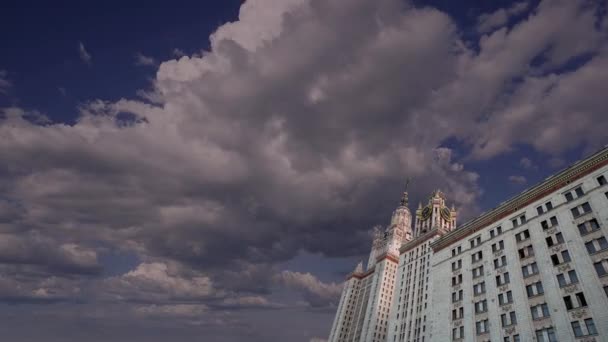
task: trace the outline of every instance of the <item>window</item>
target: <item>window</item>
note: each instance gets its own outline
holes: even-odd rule
[[[458,285],[462,283],[462,274],[458,274],[457,276],[453,276],[452,279],[452,286],[454,286]]]
[[[519,255],[520,259],[523,259],[534,255],[534,251],[532,245],[528,245],[528,246],[522,248],[518,250]]]
[[[475,296],[480,295],[484,293],[485,293],[486,289],[485,288],[485,282],[480,282],[482,283],[475,284],[473,287],[474,294]]]
[[[517,234],[516,233],[516,238],[517,242],[520,242],[525,240],[529,238],[530,238],[530,234],[528,230],[525,230],[521,232]]]
[[[543,230],[545,230],[553,227],[558,225],[558,221],[556,217],[557,216],[553,216],[546,220],[541,221],[541,226]]]
[[[461,327],[455,328],[454,327],[453,331],[452,335],[453,339],[463,339],[464,337],[464,326],[459,326]]]
[[[590,204],[587,202],[584,203],[571,209],[571,212],[574,218],[577,218],[592,211]]]
[[[472,270],[472,274],[473,278],[477,278],[483,275],[483,265],[477,267]]]
[[[472,255],[472,262],[474,263],[479,261],[482,260],[482,251],[479,251],[473,254]]]
[[[454,292],[452,294],[452,302],[455,303],[461,301],[462,301],[463,297],[463,290],[458,290],[460,291]]]
[[[547,246],[550,247],[560,244],[564,242],[564,240],[563,236],[561,232],[559,232],[555,234],[547,237],[546,240]]]
[[[490,237],[493,238],[498,235],[502,234],[502,228],[503,227],[499,226],[494,229],[490,230]]]
[[[544,290],[541,282],[540,281],[526,286],[526,290],[528,297],[531,297],[539,295],[544,294]]]
[[[499,258],[495,259],[494,260],[494,265],[495,269],[497,269],[506,265],[507,263],[506,256],[504,255]]]
[[[454,320],[461,319],[464,315],[464,311],[463,307],[460,307],[460,308],[452,310],[452,320]]]
[[[558,341],[555,334],[553,327],[547,327],[549,328],[540,329],[535,331],[536,335],[537,342],[556,342]]]
[[[608,260],[605,259],[598,262],[595,262],[594,265],[595,269],[597,273],[600,277],[604,276],[608,274]]]
[[[534,320],[541,319],[547,317],[551,316],[550,315],[547,304],[543,303],[538,305],[531,307],[531,313]]]
[[[452,262],[452,271],[455,271],[461,269],[462,265],[462,260],[460,260],[462,259],[458,260],[454,262]]]
[[[577,226],[581,235],[585,235],[598,230],[600,229],[597,219],[593,218],[591,219],[586,221],[582,223]]]
[[[566,308],[569,310],[582,307],[586,307],[587,305],[586,299],[583,292],[579,292],[574,295],[574,297],[570,295],[563,297]]]
[[[571,260],[568,250],[565,250],[560,253],[558,253],[551,255],[551,259],[554,266],[561,265],[559,264],[570,262]]]
[[[536,208],[538,215],[542,215],[544,213],[549,211],[553,209],[552,202],[550,201],[546,203],[544,205],[539,206]]]
[[[485,299],[474,303],[475,309],[475,313],[478,314],[482,313],[487,312],[487,300]]]
[[[592,240],[584,244],[589,254],[593,254],[597,252],[605,250],[608,246],[608,242],[604,236],[600,237],[600,238]]]
[[[570,322],[574,333],[576,337],[580,337],[590,335],[596,335],[597,333],[597,329],[596,331],[595,325],[592,318],[584,319],[582,323],[579,321]]]
[[[607,182],[606,178],[602,175],[598,177],[597,176],[597,181],[599,185],[599,186],[603,186],[603,185],[607,184]]]
[[[578,278],[575,270],[571,270],[566,273],[562,273],[557,275],[557,277],[560,287],[564,287],[569,285],[578,283]]]
[[[512,291],[506,291],[508,292],[500,293],[498,296],[499,301],[499,305],[504,305],[508,304],[513,303],[513,300]]]
[[[522,267],[522,273],[524,278],[526,278],[532,275],[538,274],[539,271],[537,266],[536,262],[533,262],[533,263],[523,266]]]
[[[452,249],[452,256],[455,256],[461,253],[462,251],[461,245],[457,247]]]
[[[502,314],[501,317],[501,321],[502,327],[506,327],[517,323],[516,315],[514,311],[512,311],[507,314]]]
[[[517,227],[525,223],[526,223],[526,218],[525,214],[523,214],[517,218],[515,218],[511,220],[513,225],[513,227]]]
[[[492,252],[496,252],[504,249],[504,241],[502,240],[496,243],[492,244]]]
[[[576,187],[576,188],[565,193],[564,194],[565,197],[567,202],[569,202],[576,198],[578,198],[584,195],[584,191],[582,190],[581,186]]]
[[[476,331],[477,335],[483,334],[488,332],[489,330],[489,326],[487,318],[486,320],[478,321],[476,323]]]
[[[478,236],[470,240],[470,244],[471,248],[473,248],[481,244],[481,236]]]
[[[496,276],[496,286],[501,286],[510,283],[509,271],[504,273]]]

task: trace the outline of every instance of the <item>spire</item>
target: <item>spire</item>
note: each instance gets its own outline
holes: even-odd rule
[[[363,273],[363,268],[362,261],[360,261],[356,267],[354,271],[354,273]]]
[[[403,206],[407,207],[408,205],[408,194],[407,190],[410,180],[409,176],[406,180],[404,192],[400,203],[402,207]]]

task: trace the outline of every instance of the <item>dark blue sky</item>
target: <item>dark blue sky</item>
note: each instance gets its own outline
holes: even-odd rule
[[[606,1],[542,1],[358,0],[225,0],[221,1],[153,1],[139,6],[116,1],[90,2],[11,1],[0,4],[0,242],[0,290],[0,321],[0,335],[12,341],[165,341],[169,335],[174,341],[279,341],[314,342],[328,334],[343,275],[368,255],[372,225],[386,225],[400,198],[405,177],[410,177],[411,210],[438,187],[460,211],[460,223],[492,208],[607,143],[604,86],[608,81]],[[141,96],[142,90],[154,96],[155,102]]]

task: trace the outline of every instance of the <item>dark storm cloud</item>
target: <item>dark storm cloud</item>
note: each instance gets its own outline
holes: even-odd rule
[[[111,303],[129,303],[137,319],[177,316],[199,325],[215,312],[280,309],[286,307],[271,296],[287,290],[305,302],[307,310],[335,305],[340,285],[324,282],[311,274],[277,269],[276,265],[304,251],[331,257],[359,256],[370,248],[369,229],[375,224],[388,224],[391,210],[397,206],[406,176],[414,179],[410,187],[411,209],[437,187],[444,191],[465,219],[477,213],[478,174],[468,170],[463,160],[492,158],[522,143],[555,156],[574,144],[599,145],[607,128],[602,115],[607,103],[599,85],[606,83],[606,21],[596,21],[594,8],[575,1],[546,1],[508,29],[500,19],[474,44],[462,40],[453,19],[433,8],[413,8],[397,0],[307,1],[245,1],[238,21],[222,25],[211,37],[211,50],[161,63],[151,89],[140,93],[151,102],[124,99],[114,102],[95,100],[81,106],[81,115],[74,125],[32,122],[30,112],[19,108],[4,109],[0,132],[0,190],[0,228],[9,248],[0,252],[0,262],[11,266],[9,281],[17,279],[27,291],[2,298],[71,297],[103,302],[101,312]],[[98,272],[98,257],[107,246],[136,253],[140,263],[128,273],[99,279],[88,277],[82,284],[70,277]],[[449,138],[471,149],[470,153],[441,146]],[[590,59],[578,68],[563,68],[581,54]],[[34,265],[39,276],[19,277]],[[44,276],[57,277],[55,283],[40,284]],[[571,113],[579,113],[573,125]],[[567,127],[573,134],[561,135]]]

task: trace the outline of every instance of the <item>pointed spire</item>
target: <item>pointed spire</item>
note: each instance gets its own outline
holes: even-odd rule
[[[400,203],[402,207],[403,206],[408,206],[408,201],[409,201],[407,189],[410,181],[410,180],[409,176],[406,180],[405,187],[405,189]]]
[[[356,267],[354,271],[354,273],[363,273],[363,265],[361,260]]]

